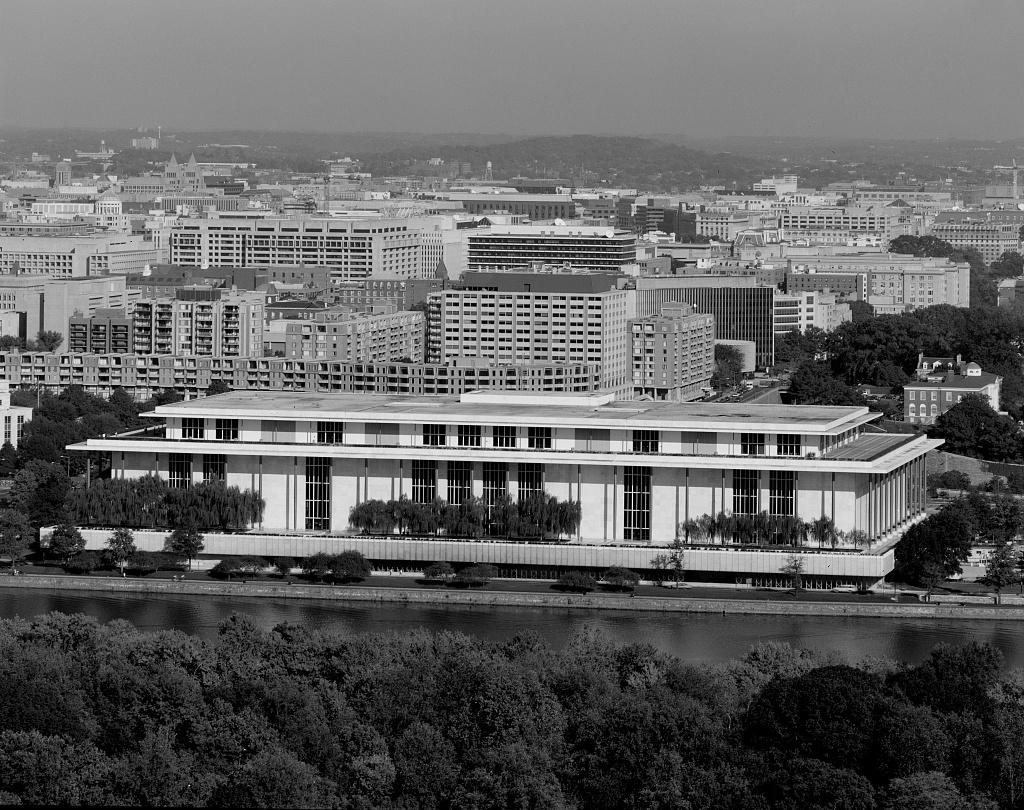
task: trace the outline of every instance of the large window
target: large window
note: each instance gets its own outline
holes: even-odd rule
[[[741,433],[741,453],[744,455],[764,455],[765,451],[765,435],[762,433]]]
[[[651,467],[624,467],[623,527],[625,539],[635,541],[649,541],[651,537]]]
[[[461,447],[481,447],[481,426],[477,425],[459,425],[457,431],[458,445]]]
[[[795,509],[795,475],[793,471],[769,471],[769,514],[774,515],[793,516]]]
[[[239,433],[239,421],[236,419],[226,419],[218,418],[215,422],[215,439],[225,441],[237,441]]]
[[[181,424],[181,435],[183,439],[204,439],[204,430],[205,424],[203,419],[199,418],[183,418]]]
[[[423,424],[423,444],[426,446],[446,446],[447,432],[445,425],[431,424]]]
[[[797,434],[778,434],[776,444],[777,454],[780,456],[799,456],[801,453],[801,436]]]
[[[345,428],[344,423],[333,421],[317,421],[316,426],[317,444],[342,444],[344,441],[344,436]]]
[[[508,466],[504,463],[483,463],[482,475],[483,499],[488,511],[488,519],[490,531],[501,531],[503,527],[499,525],[493,513],[495,505],[508,494]]]
[[[204,455],[203,460],[203,481],[208,483],[214,481],[220,481],[222,482],[226,480],[226,456],[221,454],[215,455]]]
[[[552,429],[543,427],[528,427],[528,447],[531,449],[551,449],[552,445]]]
[[[330,529],[331,501],[331,458],[307,458],[305,466],[305,529],[310,530],[325,531]]]
[[[518,497],[520,501],[525,500],[534,495],[543,494],[544,490],[544,468],[542,464],[523,463],[518,465],[517,475]]]
[[[413,460],[411,472],[412,478],[412,502],[420,504],[430,504],[437,498],[437,471],[436,462],[427,460]]]
[[[754,515],[760,511],[759,498],[759,470],[733,470],[733,513],[739,515]]]
[[[659,453],[660,440],[659,431],[655,430],[634,430],[632,434],[632,444],[633,452],[644,453]]]
[[[472,496],[472,462],[460,461],[448,461],[448,479],[447,486],[448,502],[453,505],[459,505]]]
[[[189,454],[175,454],[171,453],[169,457],[168,478],[168,485],[172,488],[186,488],[190,486],[192,474],[192,456]]]
[[[493,446],[497,448],[516,448],[517,430],[516,426],[499,426],[493,426]]]

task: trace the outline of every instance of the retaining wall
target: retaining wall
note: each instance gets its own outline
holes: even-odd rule
[[[0,578],[0,589],[34,589],[192,595],[215,594],[224,596],[364,602],[574,608],[672,613],[698,613],[896,618],[1024,620],[1024,607],[964,606],[945,604],[826,602],[775,600],[713,599],[687,596],[626,598],[597,595],[399,588],[377,588],[370,586],[316,586],[261,582],[241,583],[90,577],[28,575]]]

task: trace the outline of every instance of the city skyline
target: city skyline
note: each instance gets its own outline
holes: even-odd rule
[[[1013,61],[1015,33],[1024,21],[1024,6],[1005,0],[980,5],[956,0],[917,0],[896,5],[875,0],[846,3],[785,0],[765,6],[729,1],[711,6],[650,2],[628,14],[609,2],[521,3],[511,6],[396,2],[374,7],[313,1],[284,5],[261,2],[201,4],[192,0],[170,6],[110,1],[87,5],[15,2],[7,4],[0,39],[0,67],[10,80],[0,83],[0,119],[5,125],[106,127],[162,124],[169,128],[500,133],[504,134],[671,133],[697,138],[735,135],[904,138],[1012,138],[1020,131],[1023,95]]]

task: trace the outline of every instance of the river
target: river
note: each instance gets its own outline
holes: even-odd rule
[[[921,661],[937,643],[990,642],[1002,651],[1007,667],[1024,668],[1024,622],[991,620],[957,620],[684,614],[662,614],[624,611],[476,606],[447,606],[289,600],[262,598],[20,590],[0,590],[0,617],[31,617],[53,611],[90,614],[104,622],[124,618],[143,630],[176,629],[208,639],[215,638],[218,624],[233,612],[245,613],[267,629],[285,621],[350,633],[402,631],[414,628],[459,631],[492,640],[503,640],[525,630],[536,631],[549,645],[560,649],[575,632],[592,627],[617,643],[645,642],[688,661],[721,661],[742,655],[757,641],[776,641],[821,651],[839,651],[851,662],[867,657],[882,657],[911,662]]]

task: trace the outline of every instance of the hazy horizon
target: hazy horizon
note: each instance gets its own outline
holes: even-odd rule
[[[6,0],[0,38],[0,126],[117,129],[162,125],[168,130],[508,135],[514,137],[589,134],[684,137],[696,140],[750,136],[902,140],[1016,140],[1024,130],[1024,96],[1017,59],[1024,7],[1018,0],[848,0],[777,0],[766,4],[726,0],[710,4],[657,0],[628,7],[607,0],[525,0],[513,5],[473,4],[452,0],[359,2],[243,0],[184,0],[175,4],[106,0],[81,5],[53,0]]]

